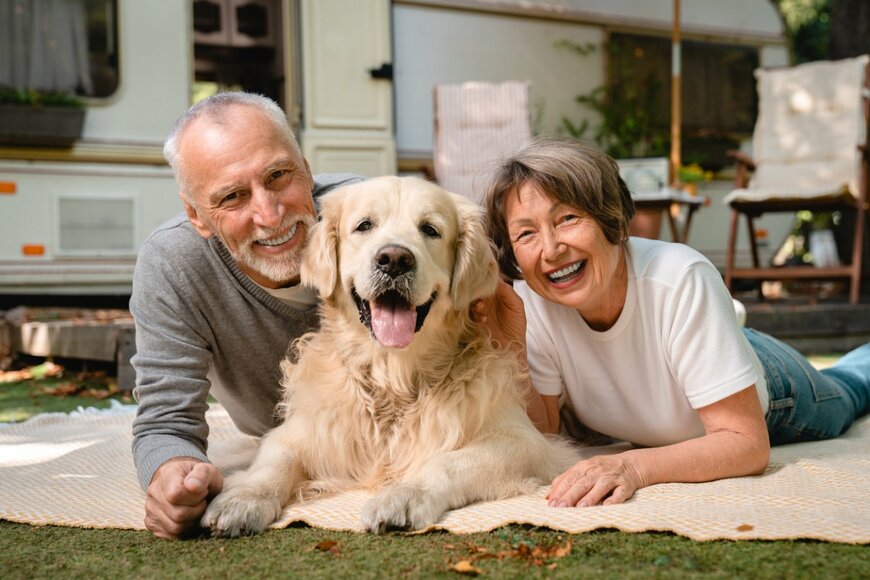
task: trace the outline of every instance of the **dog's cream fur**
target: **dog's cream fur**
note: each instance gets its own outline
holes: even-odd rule
[[[285,396],[283,424],[266,435],[252,467],[227,478],[224,490],[209,506],[202,522],[216,534],[232,536],[260,531],[273,522],[292,499],[353,488],[367,488],[377,493],[363,508],[362,527],[377,534],[392,528],[422,529],[434,523],[448,510],[481,500],[502,498],[532,491],[577,461],[574,453],[567,445],[544,438],[526,417],[516,361],[492,347],[485,331],[468,317],[470,303],[493,293],[498,281],[497,267],[477,206],[430,183],[414,178],[384,177],[345,187],[321,199],[321,221],[312,230],[302,269],[303,282],[318,289],[322,299],[322,329],[305,336],[295,344],[296,363],[286,359],[283,365]],[[372,299],[391,281],[376,273],[379,252],[387,246],[405,248],[413,257],[413,267],[395,284],[415,307],[435,297],[424,323],[408,346],[384,347],[364,324],[351,291],[352,287],[363,301]]]

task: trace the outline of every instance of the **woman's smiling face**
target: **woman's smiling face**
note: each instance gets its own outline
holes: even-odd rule
[[[597,221],[590,215],[570,206],[554,201],[533,183],[528,182],[507,195],[505,207],[507,227],[513,252],[524,279],[532,290],[548,300],[577,310],[595,330],[603,330],[613,325],[621,312],[627,289],[626,265],[622,246],[608,241]]]

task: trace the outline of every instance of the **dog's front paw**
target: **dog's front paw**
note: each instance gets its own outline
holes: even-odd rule
[[[407,486],[396,486],[384,490],[366,503],[362,510],[361,522],[366,531],[377,534],[381,534],[389,530],[397,529],[402,530],[423,528],[436,522],[441,516],[447,507],[433,494],[415,487]]]
[[[225,491],[217,496],[209,505],[201,520],[201,525],[210,529],[213,535],[225,537],[234,537],[259,533],[279,517],[282,507],[273,493],[266,490],[261,490],[248,487],[236,487]]]

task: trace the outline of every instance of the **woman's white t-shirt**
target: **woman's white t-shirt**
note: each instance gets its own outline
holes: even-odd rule
[[[696,410],[714,403],[755,384],[764,413],[769,401],[762,365],[739,327],[731,298],[716,268],[702,255],[688,246],[632,237],[627,244],[628,287],[625,305],[616,323],[603,333],[591,329],[576,310],[542,299],[520,280],[514,287],[524,303],[527,320],[527,342],[530,371],[535,388],[543,395],[565,395],[579,420],[587,427],[609,436],[644,446],[663,446],[704,435],[703,425]]]

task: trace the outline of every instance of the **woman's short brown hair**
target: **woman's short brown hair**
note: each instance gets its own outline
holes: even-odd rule
[[[607,240],[613,244],[623,243],[629,236],[629,223],[635,212],[635,206],[627,186],[620,177],[617,164],[611,157],[592,147],[575,140],[552,138],[540,138],[531,142],[515,154],[499,163],[488,188],[485,202],[488,216],[488,232],[497,247],[499,265],[503,274],[512,279],[522,279],[511,245],[505,216],[506,197],[528,183],[533,184],[556,203],[561,203],[577,209],[590,216],[599,224]]]

